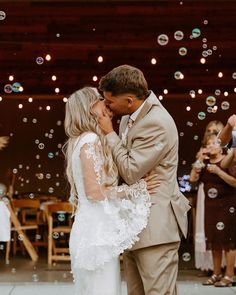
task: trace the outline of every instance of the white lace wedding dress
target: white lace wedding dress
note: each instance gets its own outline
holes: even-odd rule
[[[138,239],[138,235],[146,226],[150,210],[150,197],[146,189],[146,183],[142,180],[131,186],[125,185],[107,188],[104,188],[103,182],[110,176],[104,173],[104,167],[103,156],[101,150],[101,145],[96,134],[88,132],[84,134],[77,139],[72,156],[72,171],[79,202],[70,237],[70,243],[71,265],[75,283],[76,295],[121,295],[121,286],[119,256],[124,250],[130,248]]]

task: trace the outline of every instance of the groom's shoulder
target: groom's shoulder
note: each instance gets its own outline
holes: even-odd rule
[[[147,113],[147,118],[151,121],[158,123],[156,124],[160,123],[159,124],[163,122],[163,124],[174,123],[174,119],[173,118],[167,110],[162,104],[156,104],[158,105],[153,105],[148,114]]]

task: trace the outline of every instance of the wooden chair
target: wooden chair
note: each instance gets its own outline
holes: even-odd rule
[[[55,204],[48,204],[46,207],[46,212],[48,223],[48,264],[51,265],[53,261],[59,261],[57,260],[65,261],[70,261],[68,242],[68,237],[71,230],[72,220],[70,216],[72,212],[72,205],[67,202],[59,202]],[[63,235],[63,241],[60,241]],[[58,247],[61,245],[63,247]]]
[[[7,205],[10,212],[11,223],[13,226],[10,230],[14,232],[14,239],[13,243],[14,243],[13,253],[16,253],[16,251],[17,233],[21,238],[22,242],[28,253],[33,261],[37,261],[38,260],[38,256],[30,240],[26,234],[27,229],[28,230],[35,230],[39,227],[38,226],[37,224],[29,224],[23,225],[18,217],[18,215],[15,210],[15,205],[20,207],[17,208],[24,208],[23,203],[25,206],[29,205],[27,202],[28,200],[25,202],[17,202],[20,200],[13,200]],[[9,263],[9,257],[10,253],[11,241],[9,241],[8,243],[7,241],[6,252],[6,263]]]
[[[40,208],[40,204],[39,200],[38,200],[26,198],[24,199],[13,199],[12,201],[12,205],[20,222],[22,227],[25,228],[22,230],[34,230],[34,236],[31,240],[32,244],[37,248],[38,245],[37,236],[39,233],[39,226],[42,222],[40,220],[41,213],[39,209]],[[17,234],[15,230],[14,234],[13,249],[13,253],[15,256],[17,249],[17,241],[18,241],[16,237]],[[11,229],[14,230],[14,227]],[[24,248],[23,251],[24,253]]]
[[[60,197],[58,196],[53,195],[49,194],[51,195],[41,194],[37,196],[37,199],[40,200],[40,203],[47,201],[54,201],[55,203],[59,201],[60,201]]]
[[[39,200],[31,199],[13,199],[12,202],[12,204],[18,214],[19,212],[21,216],[20,215],[22,225],[29,225],[36,224],[36,225],[40,223],[40,212],[39,210],[40,206],[40,202]]]

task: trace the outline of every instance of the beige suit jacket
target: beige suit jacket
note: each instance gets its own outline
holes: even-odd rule
[[[187,212],[190,208],[188,201],[179,190],[177,179],[178,151],[178,133],[173,119],[154,94],[155,93],[151,92],[133,125],[129,130],[126,138],[124,135],[129,116],[123,116],[120,125],[120,138],[114,131],[106,136],[109,144],[112,150],[113,156],[118,168],[120,175],[126,183],[130,185],[136,182],[150,172],[157,173],[161,184],[151,196],[152,204],[148,225],[140,234],[140,240],[134,245],[132,249],[137,249],[155,245],[180,241],[180,231],[186,238],[187,232]]]

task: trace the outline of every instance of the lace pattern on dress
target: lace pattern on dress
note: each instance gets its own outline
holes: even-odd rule
[[[101,154],[99,158],[95,151],[95,144],[93,143],[88,143],[88,147],[85,151],[86,154],[88,159],[93,158],[94,164],[94,171],[95,171],[97,176],[97,180],[98,184],[102,184],[102,170],[103,158]]]
[[[103,162],[102,154],[97,147],[99,147],[96,141],[96,149],[94,143],[96,140],[97,136],[89,136],[85,135],[76,152],[76,162],[73,167],[75,171],[73,171],[76,178],[76,186],[78,191],[79,199],[81,205],[76,214],[71,233],[70,240],[70,248],[72,272],[75,274],[77,269],[95,270],[101,268],[105,263],[110,262],[112,258],[117,257],[127,249],[131,248],[134,243],[139,240],[138,235],[147,225],[151,205],[149,193],[146,188],[146,182],[142,180],[130,186],[125,184],[120,186],[112,187],[103,191],[104,195],[104,199],[99,201],[89,201],[84,190],[83,181],[83,172],[79,163],[80,159],[79,154],[82,146],[89,143],[86,153],[87,159],[93,159],[93,166],[97,176],[97,181],[100,188],[101,186],[103,177],[109,177],[109,175],[104,175]]]

